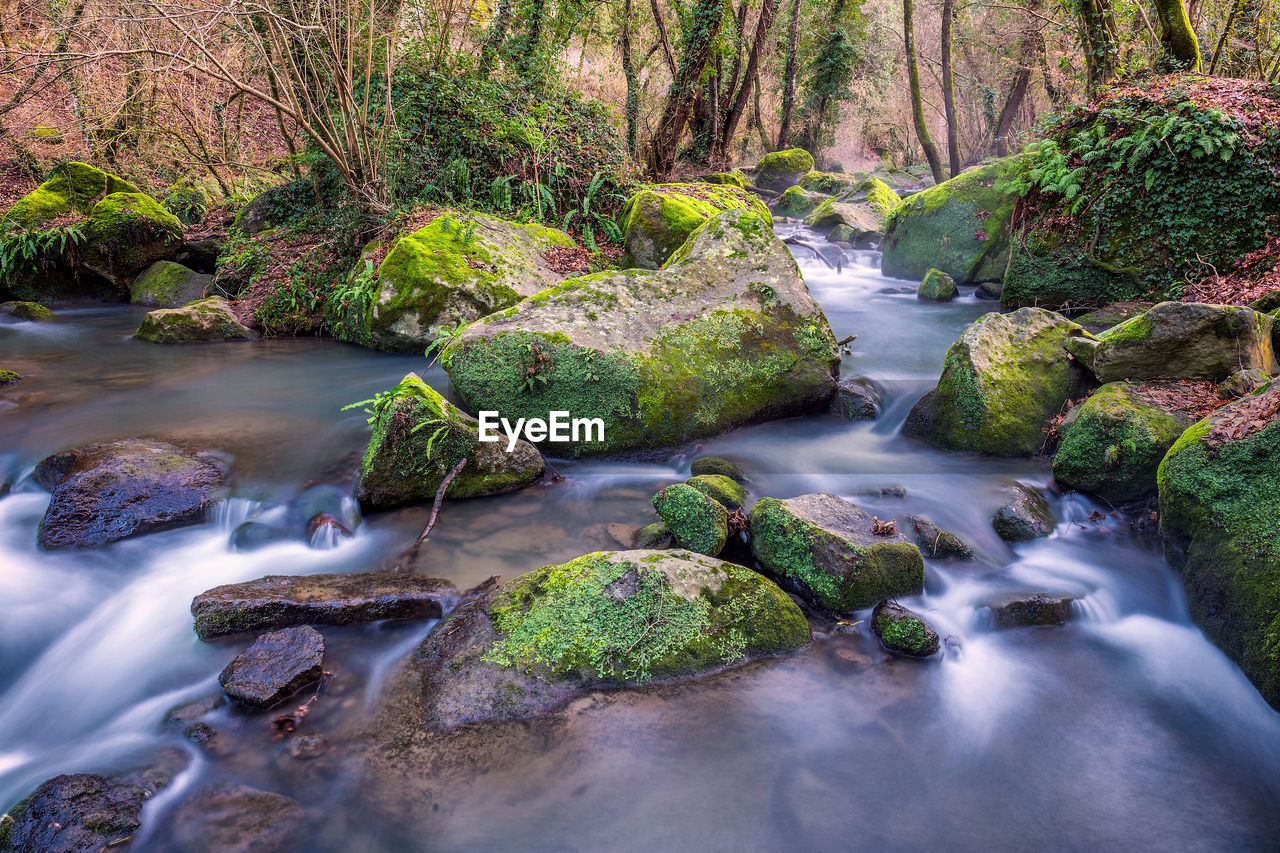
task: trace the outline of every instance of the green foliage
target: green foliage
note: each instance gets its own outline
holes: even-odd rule
[[[36,272],[65,257],[85,243],[85,221],[73,224],[46,228],[20,228],[8,222],[0,222],[0,289],[11,284],[21,272]]]
[[[371,425],[388,415],[394,406],[406,399],[413,399],[425,408],[429,416],[420,420],[409,429],[409,434],[414,434],[429,427],[435,427],[424,451],[425,461],[431,461],[437,444],[456,428],[466,430],[468,426],[455,408],[442,404],[438,394],[413,374],[409,374],[395,386],[368,399],[354,402],[342,407],[341,412],[359,408],[368,415],[367,423]]]

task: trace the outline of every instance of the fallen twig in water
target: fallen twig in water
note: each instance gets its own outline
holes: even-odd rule
[[[322,690],[332,677],[332,673],[328,671],[323,671],[315,692],[309,699],[291,713],[279,715],[272,720],[271,727],[274,732],[273,739],[278,740],[297,729],[309,712],[311,706],[318,698]]]

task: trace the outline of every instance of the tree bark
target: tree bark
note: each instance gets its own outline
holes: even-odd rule
[[[1236,0],[1230,8],[1220,37],[1215,47],[1207,72],[1210,76],[1215,73],[1220,57],[1235,24],[1236,18],[1249,0]]]
[[[937,184],[946,181],[946,175],[937,149],[932,139],[927,125],[921,91],[913,23],[913,0],[903,0],[904,20],[904,36],[914,123],[919,143],[923,149],[934,179]]]
[[[625,112],[626,120],[626,141],[628,153],[632,156],[636,154],[637,146],[640,82],[633,55],[632,32],[633,0],[624,0],[620,34],[620,45],[622,57],[622,66],[627,88]]]
[[[1114,22],[1111,10],[1111,0],[1076,0],[1080,16],[1080,39],[1085,58],[1088,94],[1092,95],[1097,88],[1107,84],[1114,78],[1116,71],[1116,40],[1114,36]]]
[[[1156,11],[1161,25],[1161,40],[1166,56],[1171,64],[1180,69],[1195,71],[1200,70],[1201,58],[1198,43],[1182,0],[1155,0]]]
[[[651,177],[660,178],[669,173],[674,165],[679,143],[689,119],[696,96],[697,81],[709,60],[722,18],[723,0],[696,0],[689,9],[690,20],[677,72],[670,87],[662,115],[650,144],[646,164]]]
[[[781,122],[777,142],[777,149],[783,149],[787,145],[793,116],[797,77],[798,39],[800,0],[794,0],[793,4],[789,35],[789,51],[784,76],[785,76]]]
[[[491,71],[500,49],[505,41],[513,9],[513,0],[501,0],[490,25],[490,29],[481,50],[481,59],[478,71],[480,78],[486,78]]]
[[[1014,120],[1023,103],[1032,75],[1032,64],[1040,53],[1039,59],[1043,60],[1043,42],[1039,29],[1028,19],[1027,27],[1021,40],[1019,55],[1019,65],[1013,79],[1009,94],[999,115],[994,133],[994,141],[996,154],[1001,157],[1008,156],[1008,137]],[[1047,76],[1048,68],[1044,67],[1046,88],[1056,106],[1055,93]],[[1041,0],[1030,0],[1028,7],[1029,12],[1036,13],[1041,5]]]
[[[650,0],[652,13],[659,33],[659,40],[668,69],[674,78],[677,73],[677,65],[661,11],[657,0]]]
[[[728,150],[758,78],[758,68],[767,50],[769,34],[776,9],[775,0],[763,0],[760,15],[748,56],[745,72],[742,76],[742,84],[723,120],[717,151],[713,151],[713,155],[723,157]]]
[[[941,34],[941,50],[943,98],[945,116],[950,177],[959,175],[961,167],[958,130],[955,107],[954,81],[952,65],[952,26],[954,15],[954,0],[944,0],[942,11]]]

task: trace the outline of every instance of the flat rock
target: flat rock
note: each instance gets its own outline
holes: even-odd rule
[[[39,543],[43,549],[55,550],[97,547],[132,536],[197,523],[222,494],[227,468],[218,460],[205,454],[194,454],[169,443],[149,439],[133,438],[82,447],[47,457],[36,466],[35,480],[53,493],[52,499],[40,524]]]
[[[439,619],[445,608],[457,600],[459,593],[448,581],[412,574],[369,572],[365,573],[294,576],[273,575],[246,582],[215,587],[195,597],[191,606],[197,635],[204,640],[242,632],[269,630],[295,625],[343,625],[391,619]]]
[[[247,340],[257,338],[257,333],[240,323],[225,300],[220,297],[213,297],[189,303],[179,308],[163,308],[147,313],[133,338],[158,343],[173,343],[193,341],[226,340]]]
[[[220,674],[219,683],[230,698],[254,707],[266,709],[274,706],[318,679],[323,671],[324,639],[318,631],[308,626],[297,626],[263,634],[248,648],[233,659]]]

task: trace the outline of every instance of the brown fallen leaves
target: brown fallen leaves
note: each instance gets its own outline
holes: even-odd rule
[[[1275,388],[1255,396],[1246,396],[1215,420],[1205,441],[1211,447],[1216,447],[1226,442],[1233,441],[1248,437],[1262,430],[1280,413],[1280,388]]]
[[[1208,276],[1187,287],[1182,297],[1183,302],[1202,302],[1218,304],[1246,305],[1280,289],[1280,232],[1272,235],[1266,245],[1242,256],[1227,273]]]
[[[586,250],[581,247],[565,247],[555,246],[540,253],[542,257],[555,272],[568,276],[584,274],[589,271],[588,256]]]
[[[896,522],[892,520],[881,521],[878,517],[873,517],[872,534],[880,536],[887,536],[896,534]]]
[[[1216,385],[1209,381],[1178,380],[1180,381],[1161,381],[1134,385],[1134,390],[1138,396],[1152,404],[1170,411],[1183,413],[1198,421],[1229,402],[1220,398]]]

